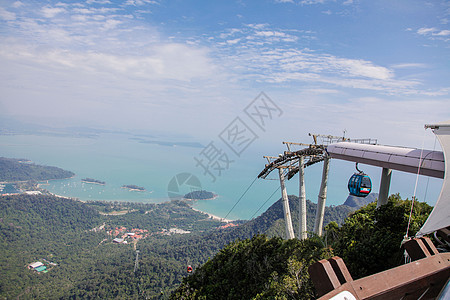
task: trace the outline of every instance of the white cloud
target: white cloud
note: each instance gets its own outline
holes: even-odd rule
[[[41,9],[41,13],[47,18],[52,18],[61,13],[65,12],[66,10],[63,8],[47,6]]]
[[[404,63],[400,64],[395,64],[391,66],[392,68],[397,69],[417,68],[427,68],[428,66],[428,65],[421,63]]]
[[[330,66],[334,67],[338,70],[347,75],[351,77],[365,77],[374,79],[385,80],[390,80],[393,76],[393,72],[390,70],[384,67],[374,65],[370,62],[362,60],[358,60],[341,58],[330,56],[329,61]]]
[[[449,42],[450,40],[450,30],[444,29],[446,30],[442,30],[434,27],[426,28],[428,27],[423,27],[417,30],[417,34],[427,37],[430,39],[435,39],[444,41]]]
[[[75,8],[74,7],[73,12],[83,14],[93,14],[95,10],[96,9],[80,8]]]
[[[308,5],[323,4],[325,3],[325,0],[303,0],[299,2],[301,3],[299,4]]]
[[[340,92],[339,90],[335,89],[317,88],[309,88],[302,91],[306,94],[339,94]]]
[[[231,45],[236,44],[242,39],[238,38],[236,39],[228,40],[225,42]]]
[[[24,3],[20,1],[15,1],[12,5],[12,7],[17,8],[24,6]]]
[[[214,67],[209,60],[207,50],[190,47],[181,44],[171,43],[169,44],[162,44],[153,46],[146,55],[134,56],[129,55],[109,54],[98,52],[79,52],[66,50],[56,49],[44,51],[40,51],[33,47],[27,47],[18,45],[13,48],[7,45],[1,45],[0,52],[0,57],[6,58],[13,61],[25,63],[40,68],[47,67],[56,70],[76,71],[80,72],[102,74],[109,74],[114,77],[123,77],[141,79],[149,79],[162,81],[166,79],[184,81],[188,82],[196,78],[206,78],[214,73]]]
[[[115,29],[118,25],[122,24],[122,21],[110,19],[105,21],[103,26],[103,30],[110,30]]]
[[[450,36],[450,30],[443,30],[439,31],[435,33],[433,33],[433,35],[442,36]]]
[[[278,37],[282,37],[286,36],[286,34],[282,32],[276,31],[258,31],[254,34],[258,36],[270,37],[274,36]]]
[[[417,30],[417,33],[421,35],[425,35],[431,33],[437,29],[435,28],[421,28]]]
[[[149,0],[127,0],[125,3],[125,5],[138,6],[140,6],[148,4],[158,4],[158,2],[157,1]]]
[[[100,4],[111,4],[111,1],[109,0],[87,0],[86,3],[89,4],[95,3]]]
[[[245,25],[247,26],[254,29],[259,30],[266,28],[268,25],[269,24],[265,24],[259,23],[261,24],[249,24]]]
[[[0,19],[7,21],[15,20],[16,18],[16,14],[12,12],[8,11],[1,7],[0,8]]]

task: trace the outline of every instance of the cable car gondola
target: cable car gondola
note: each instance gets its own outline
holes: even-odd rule
[[[351,177],[348,183],[348,188],[350,195],[356,196],[359,197],[366,197],[371,191],[371,186],[372,186],[370,177],[366,174],[360,170],[358,168],[358,163],[356,163],[356,168],[359,173],[354,173]]]
[[[192,273],[193,269],[191,265],[188,265],[187,267],[187,271],[188,273]]]

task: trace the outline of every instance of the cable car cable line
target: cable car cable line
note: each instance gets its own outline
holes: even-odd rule
[[[249,220],[250,222],[254,217],[261,209],[275,194],[275,193],[279,191],[281,187],[279,185],[277,188],[268,198],[258,209],[251,217]]]
[[[224,218],[225,220],[228,216],[237,205],[242,199],[244,196],[256,181],[258,178],[259,177],[255,177],[255,178],[252,182],[243,193],[239,198],[237,201],[230,210],[225,216]]]
[[[415,199],[416,201],[416,193],[418,182],[420,171],[423,159],[423,154],[425,138],[425,134],[426,130],[424,130],[424,133],[422,142],[422,146],[421,150],[420,155],[418,166],[415,183],[414,190],[412,198],[411,207],[409,216],[408,221],[408,223],[404,239],[408,239],[409,235],[409,230],[412,217],[412,215]]]
[[[427,182],[424,195],[424,199],[422,200],[426,201],[427,197],[427,194],[429,185],[430,177],[427,177]],[[434,152],[436,147],[437,136],[435,135],[433,150]]]

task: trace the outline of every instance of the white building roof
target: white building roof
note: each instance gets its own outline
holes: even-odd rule
[[[38,261],[39,262],[35,262],[29,265],[29,268],[37,268],[44,265],[43,263]]]
[[[366,164],[400,171],[413,173],[417,174],[420,162],[420,174],[433,177],[444,178],[445,166],[443,152],[410,148],[378,145],[352,143],[350,142],[342,142],[333,144],[327,146],[327,151],[332,158],[334,158]]]

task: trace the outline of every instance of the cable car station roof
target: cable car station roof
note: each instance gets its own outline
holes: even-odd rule
[[[424,150],[411,148],[366,144],[362,144],[349,142],[340,142],[338,143],[327,145],[327,151],[330,156],[334,158],[366,164],[385,168],[395,170],[417,174],[420,160],[421,162],[419,174],[444,179],[445,167],[443,152],[439,151]]]

